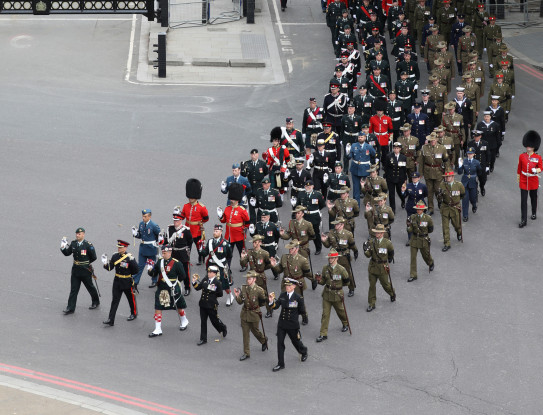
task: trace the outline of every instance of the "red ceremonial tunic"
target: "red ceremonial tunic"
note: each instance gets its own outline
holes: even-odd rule
[[[208,211],[206,207],[198,201],[196,201],[193,206],[191,203],[186,203],[183,208],[181,212],[181,217],[186,220],[185,224],[190,230],[192,237],[195,238],[201,235],[201,225],[209,220]]]
[[[391,137],[393,133],[393,128],[392,121],[390,117],[386,115],[379,117],[378,115],[374,115],[370,118],[369,125],[369,133],[373,133],[377,136],[380,146],[387,146],[389,143],[389,137]]]
[[[519,155],[519,160],[517,170],[517,174],[521,175],[520,176],[519,185],[520,189],[525,190],[534,190],[538,189],[539,185],[539,178],[534,172],[533,174],[532,168],[536,168],[543,169],[543,165],[542,158],[539,154],[533,153],[530,157],[526,152]]]
[[[226,228],[225,239],[231,242],[235,242],[239,241],[244,240],[244,228],[248,226],[250,219],[249,215],[246,209],[241,206],[236,206],[235,208],[230,205],[225,208],[223,216],[219,219],[221,223],[226,223]]]
[[[282,172],[286,171],[286,164],[290,159],[290,155],[289,150],[284,147],[286,146],[281,146],[277,147],[271,147],[266,150],[262,155],[263,159],[265,160],[268,167],[270,171],[275,170],[281,169]],[[275,159],[279,161],[282,161],[282,165],[280,166],[277,165]],[[280,155],[281,150],[284,152],[282,160],[281,160]]]

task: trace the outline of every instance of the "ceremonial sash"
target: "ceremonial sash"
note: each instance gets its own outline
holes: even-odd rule
[[[327,109],[329,109],[333,106],[337,106],[339,100],[340,102],[342,95],[343,94],[339,94],[338,96],[332,103],[328,105]]]
[[[118,265],[121,262],[130,255],[126,254],[124,254],[121,258],[114,263],[114,266]]]
[[[161,274],[163,279],[170,288],[174,287],[173,286],[172,282],[171,282],[166,273],[164,266],[165,261],[164,259],[161,263],[160,268]],[[171,259],[168,265],[172,265],[170,264],[175,261],[172,260]]]
[[[213,239],[209,239],[209,247],[210,255],[216,265],[220,267],[220,268],[224,268],[226,259],[225,257],[223,260],[219,260],[215,253],[218,248],[222,243],[225,240],[223,239],[222,238],[216,248],[212,250],[212,247]]]
[[[370,78],[372,82],[382,94],[386,97],[386,93],[384,89],[376,82],[373,76],[374,75],[370,75]]]
[[[285,127],[281,127],[282,135],[292,146],[297,152],[300,152],[300,150],[299,146],[295,143],[287,132],[286,128]]]
[[[329,142],[330,139],[334,136],[334,132],[331,132],[329,136],[324,140],[325,144]]]

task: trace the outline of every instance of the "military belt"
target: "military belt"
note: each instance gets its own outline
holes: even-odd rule
[[[338,193],[342,193],[342,190],[341,189],[335,190],[337,189],[328,189],[329,192]]]
[[[258,307],[248,308],[249,307],[244,307],[244,310],[249,311],[258,311],[259,309]]]
[[[361,161],[351,160],[356,164],[369,164],[372,162],[368,161]]]
[[[426,166],[435,168],[436,167],[441,167],[441,164],[435,164],[433,165],[425,163]]]
[[[260,211],[267,210],[269,212],[277,213],[277,209],[276,208],[272,209],[259,208]]]
[[[303,279],[303,275],[297,276],[299,277],[293,276],[292,275],[288,277],[296,280],[298,280]]]
[[[333,117],[341,117],[344,115],[342,114],[327,114]]]
[[[414,74],[409,74],[408,77],[411,78],[416,77],[416,75]]]
[[[336,149],[332,149],[330,150],[326,149],[325,152],[336,152]]]
[[[243,225],[243,223],[234,223],[236,224],[227,223],[226,226],[237,228],[238,227],[242,227]]]
[[[126,279],[126,278],[130,278],[133,276],[131,275],[123,275],[115,273],[115,277]]]
[[[527,173],[527,172],[522,171],[522,174],[528,177],[531,177],[538,176],[538,174]]]
[[[392,121],[398,121],[402,118],[400,117],[395,117],[397,118],[392,118]]]
[[[352,136],[358,136],[359,133],[357,132],[352,133],[350,132],[343,132],[346,134]]]
[[[372,259],[373,262],[380,264],[385,264],[388,262],[386,261],[376,260]]]
[[[275,246],[277,246],[277,243],[275,242],[271,243],[265,244],[261,244],[262,247]]]
[[[328,170],[328,169],[327,165],[326,167],[317,166],[314,166],[315,169],[322,170]]]
[[[337,291],[342,290],[342,287],[338,288],[333,287],[328,285],[325,286],[325,287],[331,290],[333,290]]]
[[[172,248],[173,250],[174,251],[189,250],[189,247],[187,246],[183,247],[174,247]]]
[[[140,245],[141,244],[148,245],[152,245],[156,247],[157,245],[156,241],[141,241]]]
[[[423,237],[427,237],[429,235],[427,234],[418,234],[414,233],[415,236],[423,238]]]
[[[299,188],[292,186],[292,189],[300,192],[302,191],[306,191],[305,190],[304,188]]]
[[[386,132],[378,133],[376,131],[375,135],[387,135],[390,133]]]
[[[311,214],[315,214],[320,213],[320,210],[312,210],[314,211],[309,211],[306,213]]]
[[[407,97],[399,96],[397,97],[403,100],[411,99],[411,96],[405,96]]]
[[[201,222],[196,222],[187,220],[186,223],[190,225],[199,225],[200,223]]]
[[[74,259],[74,265],[90,265],[90,261],[75,261]]]

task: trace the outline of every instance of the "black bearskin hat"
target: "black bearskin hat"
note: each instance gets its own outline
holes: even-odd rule
[[[187,180],[186,185],[186,197],[192,199],[200,199],[202,194],[202,186],[201,182],[197,179],[193,178]]]
[[[234,200],[239,202],[243,198],[244,192],[244,188],[241,184],[234,182],[236,183],[232,183],[229,187],[228,193],[228,197],[230,200]]]
[[[281,139],[282,133],[281,127],[277,126],[272,129],[270,133],[270,142],[273,142],[274,139]]]
[[[522,143],[524,147],[533,147],[535,152],[539,149],[541,142],[541,138],[539,134],[535,131],[534,130],[530,130],[523,136],[523,140]]]

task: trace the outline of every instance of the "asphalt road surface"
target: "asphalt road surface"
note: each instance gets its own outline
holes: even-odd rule
[[[341,325],[335,314],[331,318],[328,341],[316,345],[321,315],[320,288],[305,295],[310,324],[302,328],[303,340],[310,350],[305,364],[287,342],[286,369],[276,374],[270,370],[277,363],[275,329],[277,315],[264,321],[271,349],[263,354],[253,337],[251,359],[241,363],[242,343],[238,304],[226,309],[223,299],[218,313],[229,328],[225,340],[211,329],[208,344],[199,348],[198,294],[188,296],[189,330],[180,333],[175,312],[164,313],[162,337],[152,339],[154,290],[147,289],[148,276],[142,278],[138,320],[125,322],[130,310],[122,299],[115,327],[102,327],[110,306],[112,273],[106,273],[97,260],[102,307],[89,311],[90,297],[82,287],[75,315],[62,316],[68,296],[71,261],[59,252],[60,239],[83,225],[98,254],[115,252],[116,238],[131,239],[130,227],[139,223],[141,208],[152,208],[154,220],[163,228],[171,222],[172,207],[185,202],[184,187],[186,179],[197,176],[204,185],[202,201],[210,208],[210,234],[217,206],[226,204],[218,184],[230,173],[231,162],[247,159],[250,148],[267,148],[270,129],[292,115],[298,128],[309,96],[324,97],[334,64],[329,32],[317,2],[292,1],[282,17],[285,34],[292,43],[293,54],[282,54],[293,63],[289,81],[281,86],[248,88],[136,85],[124,81],[132,20],[101,17],[75,20],[3,19],[0,28],[2,132],[0,136],[0,199],[4,233],[0,241],[2,275],[0,362],[58,376],[163,405],[162,413],[223,414],[315,413],[406,414],[539,414],[542,406],[541,381],[543,348],[541,325],[541,217],[520,231],[520,198],[515,174],[523,133],[529,128],[541,129],[542,81],[522,70],[516,70],[517,91],[507,137],[476,214],[464,226],[464,244],[453,241],[451,251],[442,254],[441,219],[437,213],[431,247],[437,268],[430,275],[419,256],[419,281],[409,284],[409,248],[405,247],[405,212],[399,212],[392,227],[397,259],[390,270],[398,298],[394,304],[379,286],[376,310],[367,314],[367,260],[362,254],[354,266],[358,285],[355,297],[345,299],[354,335],[340,332]],[[359,248],[367,237],[366,223],[360,218],[355,234]],[[147,413],[160,412],[133,406],[131,401],[117,404]],[[237,264],[233,266],[235,286],[242,284]],[[326,263],[324,253],[312,264],[316,270]],[[286,206],[280,213],[284,224],[290,213]],[[279,292],[279,282],[271,280],[271,290]],[[194,267],[202,276],[204,267]]]

